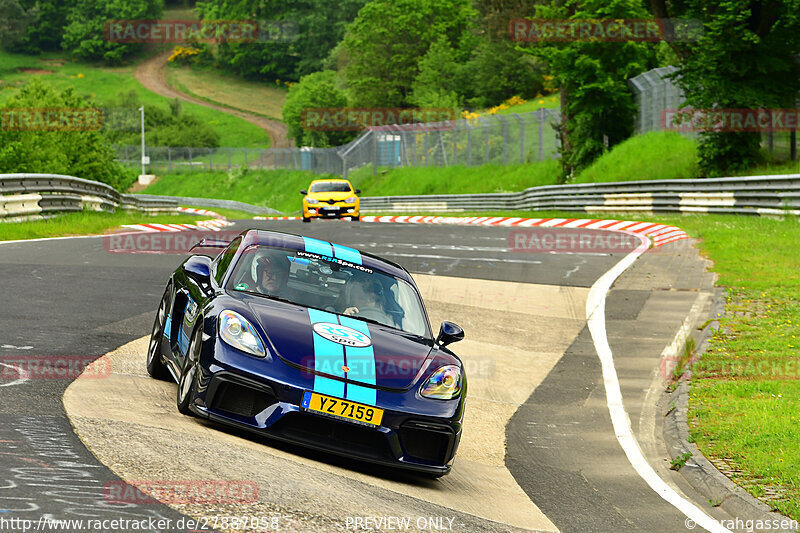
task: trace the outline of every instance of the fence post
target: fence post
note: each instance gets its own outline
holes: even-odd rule
[[[377,176],[378,156],[379,158],[378,149],[378,143],[377,134],[375,130],[371,130],[370,132],[373,142],[373,176]]]
[[[539,161],[543,161],[543,152],[544,120],[544,116],[545,112],[544,108],[539,108],[538,112],[539,116],[538,131],[539,138],[538,149],[538,157]]]
[[[172,165],[171,152],[171,148],[169,147],[167,147],[168,159],[168,169],[171,174],[172,171]]]
[[[213,150],[210,148],[208,148],[209,152],[209,170],[212,171],[213,171]]]
[[[453,151],[454,149],[453,158],[453,166],[457,165],[458,140],[457,121],[453,119],[452,123],[453,141]]]
[[[796,128],[792,128],[790,132],[790,157],[791,161],[797,161],[797,157]]]
[[[503,157],[504,165],[508,165],[507,151],[508,137],[507,139],[508,134],[507,129],[507,121],[499,115],[497,115],[497,119],[500,120],[503,126]]]
[[[469,119],[465,122],[465,124],[467,128],[467,167],[471,166],[471,128],[469,123]]]
[[[524,143],[525,133],[524,122],[520,115],[516,113],[511,114],[519,121],[520,125],[520,163],[523,164],[524,162]]]
[[[187,147],[189,155],[190,163],[190,167],[189,165],[190,171],[193,171],[193,158],[192,151],[191,147]]]
[[[489,164],[489,129],[490,129],[489,125],[488,120],[486,120],[482,117],[479,118],[484,122],[485,126],[485,144],[484,142],[485,148],[485,159],[484,164]]]
[[[249,168],[248,159],[248,153],[246,148],[243,148],[244,154],[244,164],[245,168]]]
[[[429,133],[426,129],[425,134],[424,147],[425,167],[428,167],[429,163]]]

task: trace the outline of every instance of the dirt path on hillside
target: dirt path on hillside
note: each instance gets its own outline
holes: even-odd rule
[[[175,98],[196,104],[238,117],[258,126],[268,133],[274,148],[284,148],[290,146],[287,134],[289,129],[284,123],[242,111],[229,108],[222,105],[213,104],[178,91],[167,82],[166,70],[167,60],[172,51],[166,51],[149,58],[138,65],[135,71],[135,77],[144,87],[156,93],[169,98]]]

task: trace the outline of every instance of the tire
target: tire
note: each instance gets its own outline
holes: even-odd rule
[[[202,343],[202,327],[197,327],[194,332],[188,348],[186,357],[178,385],[176,401],[178,411],[184,415],[195,416],[189,407],[196,391],[197,375],[200,351]]]
[[[303,217],[302,220],[304,223],[308,223],[312,220],[308,217]]]
[[[170,287],[168,286],[160,302],[148,347],[147,360],[147,369],[148,373],[152,378],[166,381],[171,380],[171,375],[161,356],[160,349],[164,332],[165,325],[170,294]]]
[[[360,216],[352,216],[351,215],[350,220],[356,222],[360,221]]]

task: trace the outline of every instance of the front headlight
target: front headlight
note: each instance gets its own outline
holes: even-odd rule
[[[462,379],[460,367],[453,365],[447,365],[438,369],[420,389],[420,393],[423,397],[448,400],[456,397],[460,394],[462,386]]]
[[[239,314],[234,311],[226,310],[219,314],[219,329],[220,337],[228,344],[233,347],[255,356],[262,357],[266,357],[266,352],[263,344],[258,334],[252,324]]]
[[[307,204],[312,205],[317,204],[320,202],[316,199],[312,198],[307,198],[306,200]]]
[[[348,198],[344,201],[347,203],[354,203],[356,202],[358,198],[355,196],[353,196]]]

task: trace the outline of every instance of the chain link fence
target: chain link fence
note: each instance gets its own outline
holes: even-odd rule
[[[679,70],[673,66],[652,69],[629,80],[629,85],[633,92],[637,108],[636,127],[636,133],[640,134],[652,131],[660,131],[665,130],[665,111],[670,110],[677,110],[684,104],[685,98],[682,89],[673,82],[672,75]],[[761,136],[761,143],[763,148],[768,151],[772,158],[779,160],[797,160],[797,146],[796,131],[762,131]],[[684,131],[680,133],[687,137],[697,139],[698,133],[693,131]]]
[[[146,147],[145,154],[151,159],[148,168],[151,173],[176,173],[196,171],[230,170],[234,168],[307,170],[320,174],[332,174],[346,177],[349,172],[370,165],[376,174],[379,168],[499,164],[504,165],[544,160],[558,157],[558,140],[555,128],[559,117],[558,110],[541,109],[528,113],[482,116],[474,118],[435,123],[374,127],[368,130],[346,145],[333,148],[202,148]],[[141,165],[141,150],[140,146],[115,146],[118,161],[124,165],[135,167]]]

